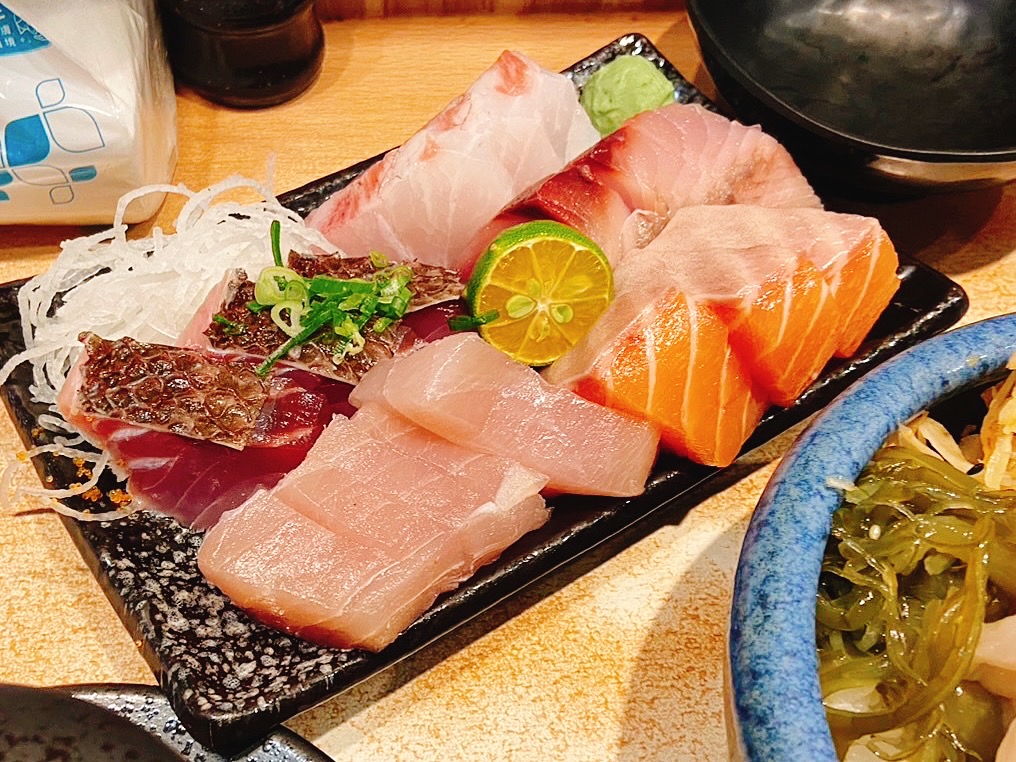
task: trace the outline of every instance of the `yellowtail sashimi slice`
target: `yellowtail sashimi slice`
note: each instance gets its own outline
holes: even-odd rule
[[[455,442],[480,451],[506,456],[548,476],[550,489],[571,493],[628,496],[642,493],[656,454],[659,432],[654,425],[592,403],[569,390],[548,384],[536,371],[507,357],[472,333],[450,336],[418,349],[408,355],[375,366],[354,390],[349,401],[358,406],[380,401],[418,425]]]
[[[303,638],[329,646],[379,651],[423,613],[441,593],[453,589],[524,534],[542,525],[549,515],[539,491],[547,478],[505,458],[477,453],[431,435],[379,406],[368,405],[348,419],[336,419],[303,462],[270,492],[259,492],[238,509],[230,512],[209,532],[199,552],[198,564],[207,578],[254,618]]]

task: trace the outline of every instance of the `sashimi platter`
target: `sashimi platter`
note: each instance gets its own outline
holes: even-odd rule
[[[0,287],[4,397],[44,486],[27,488],[33,499],[52,502],[191,734],[211,749],[231,753],[254,744],[277,724],[391,665],[650,515],[690,508],[690,491],[753,448],[808,416],[875,364],[957,321],[967,306],[961,288],[897,250],[876,219],[828,210],[782,146],[768,134],[722,116],[644,37],[625,35],[560,74],[541,67],[537,51],[506,51],[402,146],[277,198],[257,183],[236,177],[203,191],[159,187],[188,197],[173,230],[129,239],[124,226],[67,242],[53,267],[30,281]],[[238,187],[257,195],[257,202],[226,201]]]

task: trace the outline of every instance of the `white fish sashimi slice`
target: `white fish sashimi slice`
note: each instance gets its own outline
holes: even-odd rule
[[[466,244],[505,205],[533,183],[557,171],[600,138],[580,105],[573,85],[566,77],[542,68],[521,54],[507,51],[474,84],[399,148],[392,151],[348,186],[336,192],[308,216],[307,222],[350,256],[364,256],[377,249],[392,259],[419,261],[461,270],[472,263],[464,261]]]
[[[367,405],[349,419],[337,419],[320,438],[304,462],[286,476],[272,492],[261,492],[224,518],[208,533],[199,555],[199,565],[206,577],[239,605],[260,620],[304,638],[331,646],[380,650],[425,611],[441,593],[453,589],[524,534],[542,525],[550,515],[539,492],[548,478],[507,459],[473,452],[419,429],[381,406]]]
[[[349,397],[356,407],[379,401],[420,426],[448,439],[485,452],[502,454],[551,477],[547,487],[564,492],[618,496],[641,494],[656,455],[660,431],[653,425],[586,400],[570,390],[547,383],[536,371],[512,360],[474,334],[460,334],[445,338],[370,370]]]

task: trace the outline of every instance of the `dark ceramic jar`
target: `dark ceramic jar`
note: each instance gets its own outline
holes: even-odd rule
[[[208,99],[229,106],[251,108],[271,106],[293,98],[311,85],[320,70],[324,46],[322,29],[315,13],[313,0],[159,0],[165,39],[175,77]]]

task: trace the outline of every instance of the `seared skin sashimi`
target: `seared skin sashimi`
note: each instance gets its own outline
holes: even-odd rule
[[[349,256],[366,256],[374,249],[397,261],[414,260],[459,270],[467,265],[463,255],[467,242],[506,204],[532,184],[553,173],[595,143],[599,135],[580,105],[575,88],[565,76],[543,69],[523,55],[506,51],[474,84],[399,148],[394,150],[308,215],[307,221]]]
[[[313,340],[304,343],[290,352],[281,362],[353,385],[375,362],[391,357],[421,341],[425,341],[449,310],[459,312],[458,302],[464,288],[457,272],[413,262],[407,265],[414,272],[410,287],[413,292],[408,314],[380,333],[368,329],[365,333],[365,346],[361,352],[345,356],[338,363],[326,343]],[[211,291],[177,340],[179,347],[247,354],[261,358],[269,356],[290,338],[273,320],[268,309],[252,312],[247,306],[254,300],[255,286],[244,270],[229,270]],[[304,278],[325,275],[345,280],[354,279],[371,280],[378,270],[369,257],[345,258],[336,255],[296,256],[290,254],[288,266]],[[216,323],[216,316],[226,321]]]
[[[615,266],[629,250],[644,246],[662,229],[677,210],[685,206],[747,204],[780,208],[821,208],[820,201],[785,149],[757,126],[748,127],[696,105],[674,104],[635,116],[557,174],[542,181],[503,210],[470,243],[471,256],[478,256],[502,229],[526,219],[552,219],[574,227],[597,242]]]
[[[503,455],[550,476],[549,488],[568,493],[625,496],[641,494],[656,456],[659,432],[654,425],[589,402],[571,391],[548,384],[535,370],[512,360],[472,332],[446,338],[417,349],[407,355],[375,366],[352,392],[349,401],[358,406],[379,401],[424,428],[450,440],[484,452]]]
[[[727,327],[707,304],[690,300],[679,291],[651,288],[652,299],[639,287],[627,288],[623,270],[619,270],[615,281],[620,293],[590,332],[568,353],[542,372],[549,381],[568,387],[590,400],[653,422],[661,429],[661,441],[670,450],[701,464],[724,466],[732,462],[768,406],[768,400],[730,346]]]
[[[269,417],[261,417],[272,390],[269,382],[257,376],[251,364],[224,357],[213,357],[194,350],[143,343],[127,337],[114,341],[106,340],[91,333],[84,333],[79,337],[85,347],[61,391],[64,415],[70,420],[109,418],[241,449],[250,443],[262,441],[270,430]]]
[[[243,437],[245,445],[241,450],[196,437],[206,426],[187,426],[193,436],[180,436],[158,419],[145,421],[163,408],[180,413],[183,409],[182,400],[176,397],[180,386],[200,387],[209,399],[223,400],[219,393],[233,396],[235,389],[213,389],[210,375],[158,375],[180,365],[183,358],[193,359],[198,353],[173,347],[142,345],[152,366],[146,375],[120,376],[119,392],[106,400],[119,406],[99,412],[82,405],[81,388],[88,371],[89,352],[84,352],[70,373],[57,402],[61,413],[88,441],[110,453],[112,470],[126,485],[135,505],[172,516],[195,530],[212,526],[223,512],[236,507],[258,489],[271,486],[302,462],[314,441],[334,415],[352,412],[346,400],[350,387],[293,369],[275,369],[264,382],[265,395],[252,425],[229,432]],[[122,358],[140,343],[129,340],[102,343],[112,345],[111,353]],[[137,356],[120,370],[139,370],[141,358]],[[195,411],[190,420],[204,420],[210,416]],[[208,363],[223,363],[222,358],[211,358]],[[134,402],[145,402],[135,408]]]
[[[206,577],[255,618],[309,640],[331,646],[380,650],[425,611],[439,594],[453,588],[496,557],[512,542],[545,522],[549,514],[539,493],[547,477],[505,458],[478,453],[435,436],[381,407],[368,403],[349,419],[337,419],[324,433],[304,463],[270,492],[260,492],[210,530],[199,552],[198,563]]]

